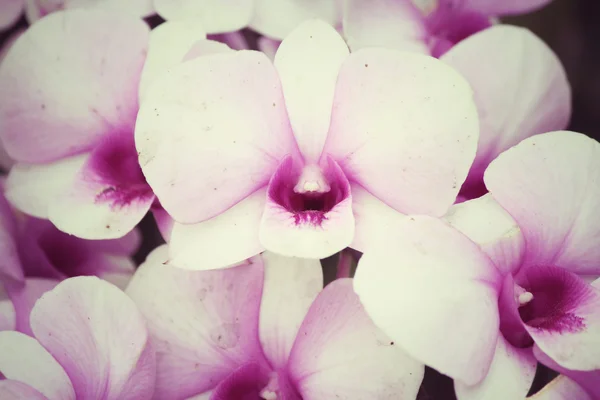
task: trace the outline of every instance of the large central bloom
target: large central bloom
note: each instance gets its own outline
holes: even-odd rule
[[[217,48],[209,42],[198,43],[184,62],[150,86],[137,118],[135,141],[144,175],[163,206],[176,221],[170,241],[171,264],[194,269],[196,256],[202,255],[205,267],[214,268],[238,262],[266,249],[288,256],[324,258],[350,245],[362,251],[368,245],[371,225],[381,223],[382,208],[397,214],[443,215],[455,198],[473,159],[478,135],[478,122],[470,87],[455,71],[431,57],[381,49],[368,49],[350,55],[345,42],[333,28],[320,21],[306,21],[281,43],[273,64],[263,53]]]

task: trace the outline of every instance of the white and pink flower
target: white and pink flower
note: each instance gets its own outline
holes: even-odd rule
[[[399,398],[415,399],[424,373],[423,365],[411,359],[374,325],[364,311],[352,289],[351,278],[335,280],[324,289],[321,266],[318,260],[289,258],[266,252],[231,268],[209,271],[187,271],[162,265],[169,258],[166,245],[154,250],[136,273],[126,291],[146,318],[150,335],[157,356],[156,399],[180,399],[187,398],[221,400],[253,398],[318,400],[341,398],[350,400]]]
[[[62,231],[86,239],[109,239],[121,237],[130,232],[150,209],[155,210],[159,225],[168,228],[168,221],[140,169],[134,143],[134,127],[138,109],[139,98],[150,81],[172,65],[180,62],[190,47],[206,35],[199,27],[181,22],[163,24],[152,32],[144,22],[134,17],[95,10],[70,10],[51,14],[36,23],[17,39],[0,66],[0,135],[7,152],[17,163],[11,171],[6,186],[6,195],[10,202],[26,213],[41,218],[48,218]],[[172,44],[173,37],[177,37],[177,44]]]
[[[48,221],[22,215],[13,211],[3,196],[0,196],[0,251],[2,258],[0,265],[0,330],[15,330],[31,335],[31,329],[29,325],[29,315],[37,299],[44,293],[66,278],[82,275],[94,275],[111,282],[120,287],[124,288],[133,274],[136,267],[130,258],[139,246],[141,238],[137,230],[132,231],[122,238],[109,240],[84,240],[66,234],[58,230]]]
[[[491,194],[456,206],[447,218],[462,234],[441,221],[425,217],[406,219],[393,231],[379,237],[379,250],[366,253],[360,261],[355,280],[355,289],[369,314],[378,326],[415,358],[454,378],[459,399],[479,399],[492,394],[507,398],[525,397],[533,379],[536,363],[542,353],[563,369],[574,371],[592,371],[600,369],[600,289],[590,284],[589,280],[600,275],[600,229],[597,223],[600,211],[600,143],[574,132],[560,131],[533,136],[502,154],[490,164],[483,179]],[[418,310],[408,306],[418,300]],[[439,340],[439,332],[444,332],[443,340]],[[506,385],[507,378],[514,384]]]
[[[0,332],[0,399],[55,400],[98,399],[149,400],[153,398],[156,369],[155,354],[150,342],[144,319],[132,301],[120,290],[111,284],[94,277],[76,277],[63,281],[39,299],[32,310],[30,320],[33,337],[18,332],[8,331]]]
[[[378,219],[377,208],[386,203],[394,213],[443,215],[454,201],[474,157],[478,134],[478,119],[470,87],[454,70],[432,57],[381,49],[367,49],[350,55],[345,42],[333,28],[320,21],[308,21],[282,42],[273,63],[261,52],[227,50],[188,61],[172,69],[150,86],[137,118],[135,138],[143,173],[163,207],[176,221],[170,240],[171,264],[187,268],[197,268],[200,256],[206,269],[236,263],[266,249],[288,256],[324,258],[348,246],[363,250],[368,244],[372,219]]]

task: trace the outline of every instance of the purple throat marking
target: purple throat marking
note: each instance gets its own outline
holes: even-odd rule
[[[519,314],[524,322],[529,326],[559,333],[567,332],[572,333],[584,330],[586,326],[584,319],[573,312],[574,308],[584,299],[585,295],[577,284],[577,278],[563,269],[556,267],[542,267],[539,274],[534,279],[530,279],[530,284],[522,287],[533,295],[533,299],[519,308]]]
[[[330,160],[325,172],[316,166],[304,167],[302,174],[298,173],[298,169],[294,167],[292,159],[288,157],[281,164],[273,176],[269,185],[268,194],[273,201],[292,214],[296,225],[302,225],[321,226],[328,218],[327,214],[338,204],[349,196],[349,184],[342,171]]]
[[[451,4],[441,3],[439,7],[427,18],[426,24],[431,36],[429,46],[433,57],[439,58],[456,44],[472,35],[490,27],[492,25],[488,16],[474,12],[462,10],[460,7],[455,7]]]
[[[111,208],[121,208],[129,205],[138,200],[146,200],[154,194],[146,181],[139,164],[132,133],[128,132],[121,132],[108,137],[93,151],[87,166],[96,182],[107,186],[95,197],[96,203],[110,203]]]

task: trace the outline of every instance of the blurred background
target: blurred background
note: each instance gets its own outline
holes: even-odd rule
[[[596,140],[600,140],[600,0],[554,0],[550,5],[536,12],[516,17],[504,18],[503,22],[528,28],[538,35],[552,48],[564,65],[572,87],[573,99],[573,113],[569,129],[586,134]],[[417,400],[455,400],[452,380],[428,369]],[[147,217],[141,224],[144,240],[141,248],[135,258],[138,263],[142,262],[150,251],[163,242],[152,218]],[[544,368],[539,368],[531,393],[537,392],[557,374]],[[326,283],[334,279],[337,260],[337,255],[323,261]],[[24,18],[10,31],[0,33],[0,48],[13,32],[27,26]],[[252,32],[246,32],[250,43],[255,43],[257,35]],[[153,26],[159,23],[160,19],[151,18],[150,22]],[[497,65],[500,70],[503,65]]]

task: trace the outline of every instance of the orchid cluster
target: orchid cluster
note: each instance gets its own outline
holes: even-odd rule
[[[416,400],[427,366],[453,379],[457,400],[598,400],[600,389],[600,142],[566,129],[571,116],[571,90],[560,60],[542,40],[526,29],[504,24],[501,17],[536,11],[548,0],[0,0],[0,29],[12,31],[0,55],[0,135],[5,176],[0,187],[0,399],[51,400],[276,400]],[[141,242],[139,223],[152,219],[164,240],[138,268],[132,259]],[[554,370],[558,376],[537,393],[530,391],[537,368]],[[320,259],[338,259],[336,280],[325,279]]]

